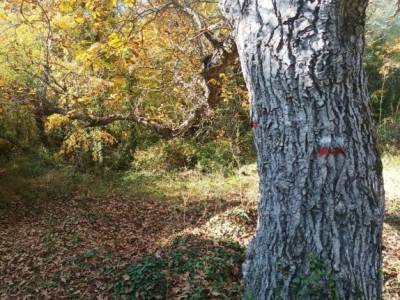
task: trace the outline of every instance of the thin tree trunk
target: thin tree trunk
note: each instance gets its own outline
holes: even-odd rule
[[[366,0],[221,0],[221,10],[232,25],[245,79],[251,96],[251,109],[260,178],[259,220],[256,234],[249,247],[244,272],[246,294],[257,299],[380,299],[382,290],[381,251],[384,208],[384,196],[381,164],[375,141],[363,67],[364,27]]]

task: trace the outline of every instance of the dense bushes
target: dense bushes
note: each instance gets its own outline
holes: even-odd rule
[[[393,12],[397,10],[394,1],[374,1],[370,4],[367,37],[367,47],[364,56],[365,65],[368,81],[368,87],[371,97],[371,103],[375,118],[378,122],[382,122],[384,118],[389,118],[400,112],[400,93],[399,89],[400,83],[400,23],[398,18],[393,17]]]
[[[180,138],[168,141],[161,141],[151,147],[137,151],[134,156],[134,160],[133,164],[134,168],[141,170],[154,170],[163,171],[161,170],[173,171],[193,169],[203,172],[224,172],[229,171],[243,163],[251,161],[255,158],[250,152],[245,155],[240,155],[240,153],[235,153],[239,147],[227,139],[216,141],[212,141],[202,144]]]
[[[381,146],[382,151],[391,154],[398,154],[400,147],[400,113],[393,116],[385,118],[381,123],[378,128],[378,133],[379,143]]]
[[[186,167],[190,167],[194,165],[196,161],[196,152],[194,146],[189,142],[187,142],[182,139],[175,139],[167,142],[161,141],[145,149],[142,149],[136,152],[134,157],[135,159],[133,164],[136,169],[168,170],[175,170],[182,169]]]

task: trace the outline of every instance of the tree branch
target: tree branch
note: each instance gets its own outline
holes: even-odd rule
[[[203,87],[205,91],[205,95],[207,99],[207,102],[210,108],[215,108],[220,101],[221,91],[220,86],[214,83],[220,81],[220,74],[224,72],[228,66],[230,66],[234,64],[238,57],[236,45],[232,38],[228,38],[223,42],[214,50],[212,54],[203,58],[203,69],[201,75],[204,79]]]
[[[207,118],[210,114],[210,109],[214,109],[220,102],[221,90],[220,86],[214,83],[220,80],[220,74],[225,71],[227,67],[233,64],[238,56],[234,40],[230,38],[225,41],[208,56],[203,59],[203,69],[200,74],[202,79],[201,85],[203,86],[204,92],[203,99],[199,101],[199,105],[189,113],[186,119],[178,125],[173,127],[159,123],[153,120],[151,120],[132,112],[123,114],[113,114],[108,116],[100,117],[83,114],[71,114],[59,108],[55,108],[46,112],[48,115],[56,113],[66,116],[72,120],[78,120],[86,123],[86,127],[91,127],[104,126],[112,123],[116,121],[125,121],[138,123],[152,130],[164,138],[168,139],[183,135],[190,131],[193,127],[201,123],[202,119]]]
[[[67,117],[71,120],[77,120],[85,123],[85,127],[96,127],[105,126],[116,121],[125,121],[138,123],[152,130],[165,139],[170,139],[182,135],[190,129],[194,124],[199,123],[200,119],[206,115],[208,110],[208,107],[201,105],[190,113],[186,120],[176,127],[171,127],[143,117],[131,112],[127,113],[114,114],[101,117],[78,113],[70,113],[63,109],[56,107],[42,111],[43,116],[49,116],[53,114],[59,114]]]

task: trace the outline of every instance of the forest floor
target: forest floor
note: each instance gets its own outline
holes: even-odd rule
[[[82,174],[70,168],[48,170],[36,165],[26,166],[22,169],[16,165],[7,165],[0,169],[0,299],[220,299],[241,299],[241,264],[245,256],[245,248],[255,228],[256,223],[257,177],[254,165],[244,167],[234,176],[204,175],[193,172],[185,172],[177,174],[160,174],[124,172],[100,176]],[[385,181],[387,193],[386,217],[384,231],[384,253],[385,299],[400,299],[400,162],[393,160],[385,160]]]

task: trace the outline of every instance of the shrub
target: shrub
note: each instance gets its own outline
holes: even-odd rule
[[[98,165],[102,165],[106,164],[110,157],[113,150],[118,143],[114,136],[106,131],[98,129],[87,130],[85,129],[77,129],[70,134],[64,141],[62,147],[58,153],[59,157],[75,165],[80,168],[85,169],[88,167]]]
[[[0,139],[0,158],[4,157],[9,158],[12,153],[14,147],[13,147],[12,143],[5,139],[1,138]]]
[[[378,134],[379,144],[381,145],[381,149],[385,152],[392,154],[396,154],[400,146],[400,113],[391,117],[385,118],[379,126],[378,129]]]
[[[173,139],[175,140],[162,141],[146,149],[136,151],[134,164],[135,168],[143,170],[162,170],[173,171],[193,168],[195,166],[197,159],[197,152],[193,144],[182,139]]]
[[[196,168],[203,172],[210,172],[226,170],[230,170],[234,167],[237,166],[230,142],[225,140],[226,141],[213,141],[206,144],[200,147],[198,151],[198,156]]]

